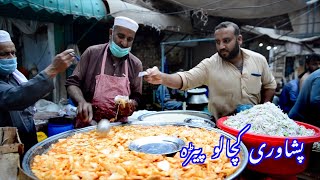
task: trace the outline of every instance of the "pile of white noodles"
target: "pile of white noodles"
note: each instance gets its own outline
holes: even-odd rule
[[[288,117],[287,114],[284,114],[281,109],[274,105],[273,103],[268,102],[263,104],[253,106],[252,108],[241,112],[233,116],[231,116],[223,123],[228,126],[239,130],[243,128],[247,124],[251,124],[251,129],[247,132],[264,135],[275,136],[283,136],[287,137],[300,136],[311,136],[315,134],[314,130],[310,129],[306,129],[304,126],[300,126],[295,122]]]

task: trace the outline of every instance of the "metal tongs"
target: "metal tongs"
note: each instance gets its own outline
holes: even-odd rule
[[[97,127],[97,131],[102,134],[105,135],[106,135],[110,132],[111,128],[111,125],[109,120],[105,119],[101,119],[98,124]],[[114,121],[118,120],[117,119],[118,114],[120,105],[119,104],[117,110]]]

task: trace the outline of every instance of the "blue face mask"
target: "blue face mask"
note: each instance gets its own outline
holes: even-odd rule
[[[124,57],[124,56],[128,55],[129,51],[130,53],[131,47],[127,48],[122,48],[115,43],[114,42],[112,39],[110,46],[110,50],[113,55],[118,58]]]
[[[14,58],[8,59],[0,59],[0,74],[5,76],[10,74],[14,72],[17,68],[17,59],[15,56]]]

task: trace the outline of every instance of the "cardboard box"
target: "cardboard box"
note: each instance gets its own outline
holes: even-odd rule
[[[0,179],[13,180],[19,179],[20,170],[20,158],[23,154],[24,150],[24,148],[23,144],[22,144],[18,134],[17,128],[13,127],[0,127]]]
[[[18,153],[21,155],[23,154],[24,150],[24,146],[21,142],[20,138],[19,137],[17,128],[13,127],[0,127],[0,154],[14,153]]]

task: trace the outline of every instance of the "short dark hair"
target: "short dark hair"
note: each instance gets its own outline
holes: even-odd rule
[[[313,61],[320,61],[320,55],[318,54],[313,53],[313,54],[307,56],[306,59],[306,63],[310,63],[311,59]]]
[[[240,30],[238,26],[238,25],[235,24],[235,23],[228,21],[224,21],[226,22],[222,22],[215,27],[215,31],[219,29],[226,28],[230,26],[232,26],[234,29],[234,33],[236,36],[240,35]]]

